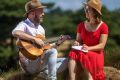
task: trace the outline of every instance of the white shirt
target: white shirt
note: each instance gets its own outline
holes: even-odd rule
[[[24,32],[30,35],[35,36],[38,34],[45,35],[45,30],[44,29],[41,25],[35,26],[28,18],[24,21],[21,21],[12,32],[13,33],[15,32],[13,31],[19,30]]]
[[[30,35],[35,36],[39,34],[44,35],[45,35],[45,31],[43,27],[40,25],[36,26],[27,18],[26,20],[22,21],[17,25],[15,29],[13,29],[12,33],[13,33],[17,30],[23,31],[24,32]],[[31,73],[33,73],[40,69],[40,63],[39,65],[40,61],[40,58],[34,59],[36,60],[31,60],[27,58],[23,55],[24,59],[23,57],[24,61],[24,63],[27,67],[27,70]],[[22,54],[21,53],[21,55],[22,55]]]

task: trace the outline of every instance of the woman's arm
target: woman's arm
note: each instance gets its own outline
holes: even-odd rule
[[[77,33],[76,37],[76,41],[81,42],[80,33]]]
[[[72,44],[77,46],[80,45],[82,42],[80,37],[80,33],[77,33],[76,37],[76,41]]]
[[[83,48],[88,50],[91,51],[96,51],[103,50],[106,44],[107,38],[108,38],[108,34],[101,34],[100,41],[99,39],[99,44],[98,44],[94,46],[88,46],[85,44],[83,44]]]

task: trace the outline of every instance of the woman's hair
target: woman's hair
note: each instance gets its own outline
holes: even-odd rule
[[[95,23],[100,23],[101,19],[102,19],[102,15],[99,14],[98,11],[97,11],[93,8],[91,6],[91,8],[93,12],[93,16],[95,20]]]
[[[95,20],[96,25],[97,24],[101,22],[102,16],[97,10],[93,8],[86,4],[85,3],[84,8],[85,12],[88,13],[89,13],[89,8],[92,12],[92,14]],[[89,22],[89,19],[88,20]]]

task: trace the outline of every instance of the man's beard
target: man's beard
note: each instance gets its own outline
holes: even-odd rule
[[[37,24],[39,24],[43,22],[43,17],[39,17],[36,15],[34,19]]]

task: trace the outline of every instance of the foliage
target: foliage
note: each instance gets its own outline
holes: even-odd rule
[[[7,71],[12,68],[16,69],[17,65],[17,59],[18,57],[16,53],[16,49],[15,51],[12,50],[10,46],[6,47],[1,47],[0,45],[0,73],[6,71]]]
[[[22,14],[25,12],[24,9],[25,2],[29,1],[27,0],[11,0],[13,1],[7,0],[1,0],[0,3],[0,12],[1,10],[0,14],[1,16],[5,15],[3,16],[11,16],[9,17],[13,16],[17,16],[22,17]]]
[[[0,37],[0,45],[1,43],[0,52],[0,60],[1,66],[5,61],[6,63],[9,61],[9,57],[12,56],[16,56],[15,53],[16,49],[14,49],[14,39],[11,34],[11,32],[13,29],[18,23],[19,22],[24,19],[23,16],[23,15],[25,12],[24,8],[25,2],[29,1],[27,0],[1,0],[0,3]],[[54,3],[47,3],[44,5],[48,5],[47,10],[44,21],[42,24],[44,27],[46,31],[46,36],[48,37],[57,36],[63,34],[68,34],[72,36],[72,39],[75,39],[76,35],[76,29],[79,22],[83,21],[87,18],[85,18],[84,10],[82,9],[77,10],[79,11],[74,12],[70,10],[66,11],[60,10],[62,9],[58,7],[56,8],[52,8],[54,7]],[[109,11],[104,5],[102,10],[103,16],[103,21],[106,22],[109,27],[109,36],[106,48],[105,60],[105,64],[107,65],[111,65],[111,63],[115,63],[115,61],[119,60],[120,55],[120,49],[119,51],[120,45],[120,26],[119,28],[120,22],[119,18],[120,16],[120,10]],[[10,40],[10,42],[8,44],[7,41],[9,38]],[[114,52],[114,56],[113,54]]]
[[[105,54],[105,65],[108,66],[112,66],[117,68],[120,69],[120,49],[119,51],[120,47],[115,47],[113,48],[107,48]]]
[[[0,47],[0,57],[6,57],[7,58],[12,55],[11,47],[3,48],[5,47]]]

